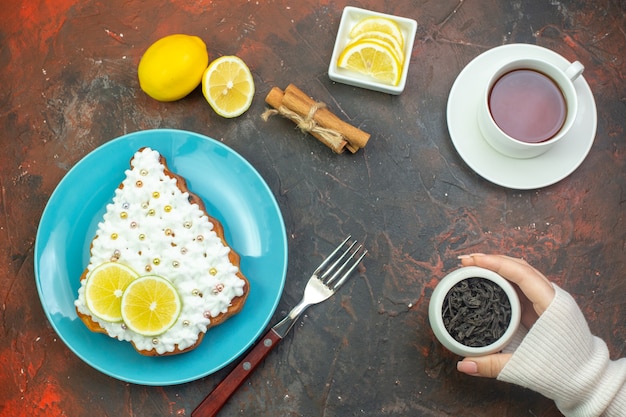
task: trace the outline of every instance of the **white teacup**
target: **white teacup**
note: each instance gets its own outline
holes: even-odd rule
[[[478,125],[486,141],[499,152],[512,158],[532,158],[544,153],[565,137],[571,129],[577,116],[578,108],[577,94],[573,82],[584,70],[583,65],[577,61],[562,69],[544,60],[528,58],[513,58],[500,66],[490,77],[480,102],[478,112]]]

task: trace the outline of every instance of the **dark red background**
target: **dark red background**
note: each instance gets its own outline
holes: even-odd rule
[[[498,252],[524,257],[575,295],[596,334],[606,340],[614,358],[626,355],[625,259],[625,99],[626,2],[618,0],[534,2],[484,1],[356,1],[351,5],[416,19],[418,26],[406,90],[396,97],[330,82],[327,69],[344,1],[171,1],[20,0],[5,2],[0,9],[0,309],[0,414],[8,416],[58,415],[77,416],[187,416],[229,369],[181,386],[149,387],[132,385],[107,377],[82,362],[61,342],[47,321],[36,292],[33,267],[33,249],[39,219],[49,196],[68,169],[94,148],[122,134],[148,128],[188,129],[220,140],[247,158],[264,177],[279,202],[286,224],[290,252],[288,280],[273,324],[299,300],[306,278],[323,253],[350,232],[371,250],[362,270],[335,299],[312,309],[232,399],[222,415],[315,416],[560,416],[552,401],[518,387],[491,380],[470,378],[455,372],[456,359],[436,342],[427,321],[428,296],[440,278],[458,265],[456,255],[472,252]],[[448,93],[456,76],[471,59],[494,46],[519,42],[537,44],[582,62],[598,108],[598,131],[593,148],[581,167],[560,183],[539,190],[515,191],[493,185],[472,172],[456,153],[446,127],[445,110]],[[206,41],[211,57],[235,53],[247,62],[253,73],[258,92],[248,113],[230,121],[214,114],[198,90],[177,103],[159,103],[146,96],[137,85],[136,68],[143,51],[157,38],[179,32],[198,35]],[[335,155],[309,136],[303,136],[286,120],[261,121],[265,96],[273,86],[283,87],[293,82],[348,121],[373,134],[367,148],[354,155]]]

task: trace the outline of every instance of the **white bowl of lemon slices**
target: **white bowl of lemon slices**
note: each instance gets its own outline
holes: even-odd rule
[[[405,88],[411,54],[413,47],[417,24],[415,20],[348,6],[344,8],[328,71],[329,78],[334,81],[354,86],[396,95],[402,93]]]

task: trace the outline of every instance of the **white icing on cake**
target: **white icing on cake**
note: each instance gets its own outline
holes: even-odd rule
[[[173,351],[177,345],[180,351],[196,343],[199,333],[206,332],[212,318],[226,312],[233,298],[242,295],[245,282],[236,275],[238,268],[229,261],[229,250],[213,230],[213,225],[199,206],[188,201],[189,194],[181,192],[176,185],[176,180],[166,175],[157,151],[146,148],[135,154],[121,188],[117,188],[112,203],[108,204],[92,245],[89,272],[102,263],[113,261],[124,263],[141,275],[156,274],[168,279],[176,288],[182,300],[182,311],[177,321],[168,331],[156,337],[142,336],[128,329],[121,323],[112,323],[101,320],[91,314],[85,303],[84,288],[85,279],[81,284],[75,304],[79,312],[90,316],[112,337],[127,341],[132,341],[139,350],[155,350],[159,354]]]

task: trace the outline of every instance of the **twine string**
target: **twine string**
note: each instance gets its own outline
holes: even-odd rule
[[[323,102],[316,102],[309,110],[308,114],[304,117],[286,107],[281,105],[278,109],[267,109],[262,115],[263,120],[267,121],[272,116],[278,114],[293,121],[302,132],[315,134],[331,145],[335,148],[340,148],[344,140],[344,136],[339,131],[332,129],[322,127],[314,120],[314,116],[317,110],[327,107]]]

